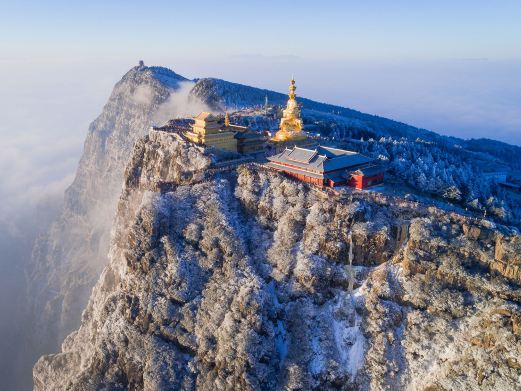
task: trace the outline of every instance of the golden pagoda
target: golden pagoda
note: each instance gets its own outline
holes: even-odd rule
[[[185,135],[189,140],[195,143],[203,145],[212,146],[216,148],[237,152],[237,141],[234,136],[236,130],[232,128],[229,123],[229,119],[227,115],[225,117],[225,126],[223,127],[220,118],[208,112],[202,112],[197,116],[191,130],[186,132]]]
[[[229,116],[228,112],[225,112],[224,125],[225,128],[229,128],[230,126]]]
[[[283,115],[280,122],[279,131],[277,132],[272,140],[278,142],[303,140],[307,139],[307,133],[303,131],[304,126],[302,120],[299,106],[296,100],[296,96],[295,92],[296,88],[294,79],[292,78],[290,82],[289,91],[289,98],[286,107],[283,111]]]

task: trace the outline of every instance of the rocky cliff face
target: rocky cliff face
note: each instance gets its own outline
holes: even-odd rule
[[[32,347],[41,353],[55,350],[66,335],[79,325],[81,313],[85,307],[91,290],[107,262],[111,225],[120,192],[125,167],[136,140],[145,134],[171,96],[177,92],[188,80],[165,68],[140,66],[132,69],[117,83],[102,113],[90,126],[75,179],[65,195],[65,203],[60,217],[50,228],[47,234],[38,240],[34,249],[33,258],[29,271],[29,296],[31,301],[30,322],[34,324]]]
[[[84,312],[81,327],[66,338],[61,353],[42,357],[33,369],[36,390],[131,389],[231,390],[236,389],[374,389],[447,389],[517,389],[521,372],[521,300],[518,273],[521,240],[512,231],[431,208],[427,210],[366,193],[355,193],[332,198],[256,166],[245,166],[203,177],[199,174],[211,164],[205,150],[183,142],[177,135],[154,131],[137,143],[126,170],[125,182],[117,209],[108,265],[103,271]]]

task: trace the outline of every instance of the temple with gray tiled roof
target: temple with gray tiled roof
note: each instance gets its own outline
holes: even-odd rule
[[[383,179],[383,168],[377,164],[376,160],[356,152],[323,146],[319,146],[314,149],[301,148],[296,146],[292,148],[287,148],[280,153],[268,158],[267,166],[276,170],[282,171],[291,176],[303,181],[323,186],[351,185],[358,188],[364,188]],[[365,170],[372,173],[371,177],[367,176],[365,172],[354,173],[358,170]],[[360,180],[361,176],[365,178]]]

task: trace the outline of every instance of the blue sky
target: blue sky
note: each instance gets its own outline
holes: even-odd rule
[[[398,58],[421,59],[483,58],[504,59],[519,58],[521,35],[521,3],[517,1],[389,1],[225,1],[221,2],[205,1],[186,2],[166,1],[21,1],[2,3],[1,21],[2,45],[7,47],[7,53],[27,54],[26,48],[39,54],[65,55],[64,50],[83,57],[95,55],[110,56],[161,56],[165,50],[181,51],[188,56],[224,56],[251,53],[269,55],[294,55],[314,59],[394,59]]]
[[[189,78],[210,76],[285,92],[290,75],[295,74],[300,95],[395,119],[442,133],[468,138],[487,137],[521,145],[521,1],[272,1],[99,1],[0,1],[0,96],[2,152],[0,156],[0,198],[24,204],[28,195],[60,194],[73,176],[89,123],[98,115],[113,86],[127,70],[141,59],[148,65],[164,65]],[[15,210],[8,201],[3,208]]]

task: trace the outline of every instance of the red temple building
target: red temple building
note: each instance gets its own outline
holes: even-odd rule
[[[282,152],[268,158],[267,166],[287,174],[302,181],[318,185],[331,187],[343,185],[348,185],[360,189],[364,189],[368,187],[383,183],[384,175],[384,170],[375,160],[361,154],[351,151],[321,146],[314,149],[296,147],[287,148]]]

